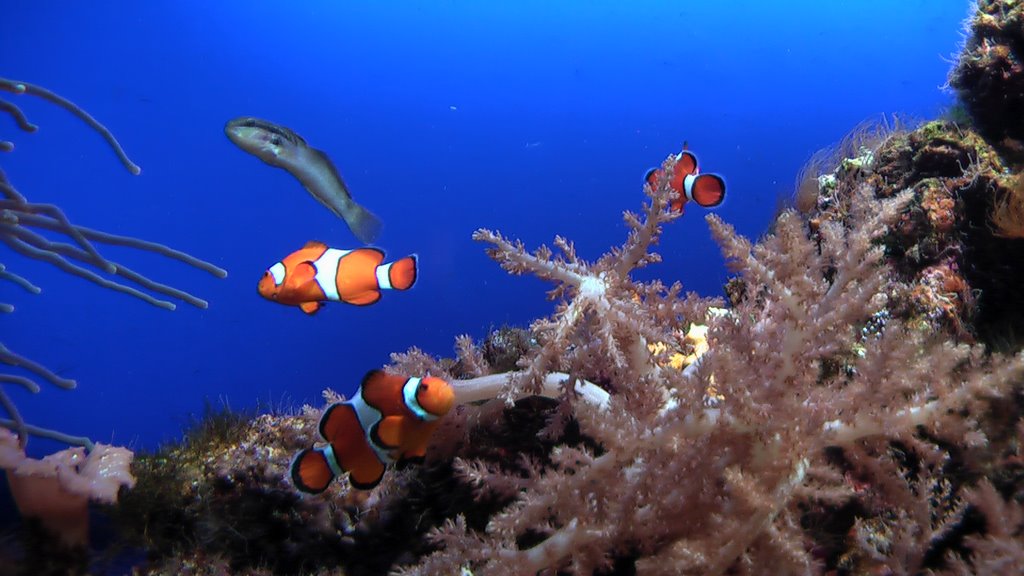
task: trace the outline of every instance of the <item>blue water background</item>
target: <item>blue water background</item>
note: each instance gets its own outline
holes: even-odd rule
[[[553,310],[540,280],[508,276],[469,237],[478,226],[497,229],[534,247],[560,234],[573,240],[581,257],[592,259],[622,241],[627,231],[620,212],[640,208],[642,173],[689,141],[704,169],[726,176],[730,195],[717,212],[748,236],[761,235],[807,157],[867,118],[896,112],[912,118],[934,118],[952,99],[942,86],[969,6],[963,0],[655,2],[67,2],[5,1],[0,20],[0,75],[41,84],[77,102],[111,129],[144,172],[131,177],[98,136],[66,112],[32,97],[10,97],[41,127],[37,134],[22,134],[7,117],[0,118],[0,136],[18,147],[0,160],[14,185],[33,201],[57,203],[75,223],[172,245],[228,268],[225,281],[153,254],[102,246],[102,252],[152,277],[207,298],[211,307],[164,311],[0,248],[0,261],[45,289],[37,297],[0,282],[0,300],[17,305],[14,314],[0,316],[0,342],[80,382],[72,393],[46,385],[37,396],[7,388],[30,423],[144,449],[177,437],[190,414],[200,414],[206,401],[240,408],[318,404],[324,387],[351,394],[363,373],[387,362],[389,353],[417,346],[434,355],[451,355],[454,336],[467,333],[479,338],[503,323],[522,325]],[[238,150],[222,134],[224,122],[239,115],[257,115],[292,128],[334,160],[356,197],[386,222],[378,244],[392,257],[420,254],[420,283],[409,293],[389,293],[374,307],[329,306],[313,317],[260,299],[254,287],[265,268],[313,238],[344,249],[359,246],[344,224],[315,202],[290,175]],[[699,208],[690,207],[685,217],[667,228],[659,249],[665,261],[640,274],[716,296],[727,274]],[[29,446],[37,456],[55,447],[35,439]]]

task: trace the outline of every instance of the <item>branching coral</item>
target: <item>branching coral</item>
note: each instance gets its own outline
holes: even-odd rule
[[[560,446],[550,454],[550,464],[525,461],[525,476],[510,476],[499,466],[460,460],[456,467],[480,498],[504,498],[508,504],[478,532],[460,515],[434,530],[430,537],[439,550],[401,574],[459,573],[520,574],[552,569],[591,575],[628,560],[642,574],[750,574],[770,565],[773,573],[808,573],[823,560],[815,553],[822,535],[806,528],[807,511],[857,503],[863,521],[847,534],[833,535],[864,559],[902,573],[917,573],[940,536],[960,515],[954,486],[939,507],[890,454],[898,444],[909,459],[940,471],[945,453],[932,442],[969,447],[985,441],[975,422],[991,399],[1003,397],[1024,369],[1019,358],[987,358],[979,351],[908,327],[886,310],[895,281],[878,240],[908,200],[910,192],[879,201],[864,182],[845,184],[847,219],[821,222],[813,231],[795,211],[780,214],[772,235],[753,245],[714,215],[708,218],[713,233],[746,287],[744,297],[726,314],[709,319],[710,350],[687,372],[661,368],[645,344],[662,340],[686,321],[704,318],[708,303],[680,299],[678,286],[669,290],[630,281],[629,271],[655,258],[645,252],[657,236],[669,190],[652,190],[644,219],[628,218],[634,229],[630,242],[591,265],[582,263],[566,240],[556,240],[565,257],[556,258],[544,247],[533,255],[497,234],[478,232],[477,238],[493,243],[492,256],[513,273],[531,272],[559,283],[552,296],[569,298],[553,319],[535,323],[541,346],[524,361],[526,390],[545,372],[559,369],[603,385],[614,393],[605,407],[566,399],[582,431],[598,448]]]
[[[681,298],[682,287],[679,283],[667,288],[659,282],[643,283],[633,281],[629,275],[635,270],[660,261],[660,256],[650,250],[658,241],[663,225],[680,216],[666,209],[674,194],[666,178],[662,178],[657,191],[648,190],[649,199],[641,216],[628,212],[624,216],[631,231],[624,245],[611,250],[595,262],[589,263],[579,258],[572,243],[558,236],[553,243],[562,253],[558,255],[544,245],[529,255],[521,243],[510,241],[498,233],[483,229],[474,233],[472,238],[492,244],[487,252],[505,269],[514,274],[531,274],[557,284],[548,294],[551,299],[564,298],[553,318],[537,320],[531,330],[540,342],[540,350],[520,365],[525,371],[512,377],[503,397],[510,402],[525,392],[538,393],[547,372],[561,371],[596,382],[646,381],[656,373],[649,365],[648,343],[670,340],[684,318],[703,318],[707,307],[716,303],[695,298]],[[662,174],[672,174],[673,158],[664,163]]]

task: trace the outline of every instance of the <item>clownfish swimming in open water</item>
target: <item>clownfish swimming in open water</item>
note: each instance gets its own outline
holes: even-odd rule
[[[437,377],[405,377],[374,369],[366,375],[353,398],[329,406],[321,417],[319,431],[327,446],[304,449],[293,460],[290,473],[293,484],[301,491],[314,494],[325,491],[335,478],[347,472],[352,486],[358,489],[371,489],[379,483],[387,465],[394,463],[401,465],[424,458],[431,434],[454,404],[454,391],[448,383]]]
[[[672,189],[677,192],[677,197],[671,201],[670,208],[674,211],[682,213],[685,202],[694,201],[697,205],[707,208],[711,208],[720,205],[725,197],[725,180],[717,174],[700,174],[696,157],[693,153],[688,151],[688,146],[684,142],[683,151],[676,155],[676,159],[669,183]],[[662,172],[662,168],[651,168],[645,174],[644,179],[652,188],[656,187]]]
[[[382,289],[409,290],[416,281],[418,269],[417,257],[412,255],[384,265],[384,252],[375,248],[362,248],[351,250],[334,249],[318,241],[311,241],[301,248],[270,267],[259,281],[258,292],[263,297],[282,304],[298,306],[309,315],[319,310],[325,301],[337,301],[361,306],[375,303],[380,299]]]

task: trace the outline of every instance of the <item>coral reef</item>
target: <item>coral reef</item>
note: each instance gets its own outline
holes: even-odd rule
[[[139,455],[134,466],[138,479],[137,487],[124,495],[116,513],[123,533],[135,536],[124,544],[146,550],[147,562],[135,570],[139,574],[196,574],[243,573],[260,568],[276,574],[314,573],[318,567],[333,567],[352,551],[350,534],[357,505],[364,498],[338,482],[320,496],[299,495],[288,479],[289,462],[297,451],[311,444],[316,436],[317,415],[312,410],[293,416],[264,414],[257,417],[227,411],[209,412],[188,430],[182,443],[168,446],[156,453]]]
[[[1024,107],[1024,12],[1024,6],[1013,0],[979,0],[972,15],[965,24],[966,41],[949,76],[949,85],[954,89],[980,133],[1014,164],[1024,162],[1024,117],[1019,113]]]
[[[460,514],[430,532],[429,539],[440,549],[400,574],[458,573],[518,574],[554,568],[580,574],[613,572],[628,565],[645,574],[752,572],[755,566],[773,566],[776,573],[804,572],[815,566],[881,565],[903,573],[916,573],[944,551],[940,536],[955,526],[963,511],[962,499],[942,471],[960,456],[946,446],[979,446],[986,436],[978,419],[989,412],[989,402],[1008,397],[1024,366],[1018,358],[995,358],[889,314],[890,299],[905,290],[879,242],[907,208],[911,191],[888,198],[869,182],[870,163],[861,163],[858,176],[837,180],[835,195],[846,206],[844,221],[820,219],[814,228],[794,211],[781,214],[772,234],[754,246],[714,216],[708,218],[713,231],[742,278],[747,295],[726,314],[708,319],[710,349],[691,373],[661,369],[650,354],[604,355],[610,349],[630,350],[648,334],[668,334],[682,324],[679,314],[664,314],[668,309],[701,309],[692,299],[652,299],[652,288],[617,277],[612,289],[595,292],[609,303],[601,309],[576,279],[594,269],[571,254],[561,262],[543,248],[531,258],[520,247],[489,234],[500,263],[516,272],[529,268],[564,282],[558,294],[569,297],[552,320],[536,324],[537,339],[563,351],[558,357],[537,349],[520,363],[538,371],[565,370],[615,391],[606,410],[563,398],[587,443],[583,446],[559,445],[542,459],[528,459],[514,467],[466,458],[456,460],[456,474],[473,487],[478,498],[506,503],[480,530]],[[587,313],[633,305],[631,314],[610,330]],[[659,218],[667,189],[655,190],[644,219],[628,218],[640,230]],[[815,515],[835,523],[828,531],[806,525]],[[946,498],[922,496],[932,484],[946,488]],[[641,249],[630,245],[614,253],[639,253],[658,237],[652,233]]]
[[[311,442],[316,413],[238,420],[148,460],[125,513],[154,557],[142,573],[454,574],[1009,574],[1024,570],[1024,458],[1024,357],[1020,353],[1020,239],[1011,232],[1018,200],[1017,152],[1024,128],[986,116],[986,101],[1015,88],[1021,12],[1016,2],[981,1],[971,21],[974,31],[952,80],[977,127],[931,121],[913,129],[865,124],[832,150],[816,155],[801,175],[796,209],[780,212],[766,237],[751,242],[715,215],[706,220],[736,275],[726,288],[730,306],[655,282],[637,282],[632,272],[659,260],[652,249],[677,216],[666,209],[675,194],[664,180],[649,188],[642,212],[624,216],[631,232],[623,245],[588,263],[565,237],[533,251],[493,230],[474,234],[503,269],[553,282],[554,313],[524,330],[501,328],[477,345],[469,335],[456,339],[456,358],[436,359],[415,348],[392,356],[391,370],[451,378],[463,401],[442,421],[424,463],[390,473],[373,493],[355,492],[339,482],[323,496],[299,497],[284,478],[289,454]],[[1020,109],[1012,92],[996,112]],[[595,402],[594,387],[608,394]]]
[[[910,250],[898,250],[898,228],[917,208],[914,187],[898,193],[879,186],[874,162],[860,162],[855,173],[837,173],[813,213],[782,212],[769,235],[753,245],[714,216],[708,222],[739,275],[737,296],[728,311],[712,314],[714,301],[683,295],[680,287],[630,281],[628,269],[611,279],[603,263],[586,264],[564,240],[561,259],[542,248],[532,255],[496,233],[483,233],[500,263],[517,272],[532,270],[559,283],[554,294],[564,299],[552,318],[538,321],[529,334],[498,332],[481,345],[460,337],[455,359],[436,360],[416,350],[394,356],[394,369],[463,378],[502,375],[516,349],[522,371],[509,373],[500,399],[459,407],[442,425],[425,464],[392,474],[367,498],[337,485],[326,496],[299,497],[284,479],[290,453],[311,441],[316,413],[235,422],[227,439],[188,442],[142,465],[150,471],[126,500],[125,514],[149,519],[134,531],[148,536],[152,562],[142,573],[285,573],[522,574],[547,570],[583,574],[755,573],[767,565],[776,573],[917,573],[925,569],[964,574],[1024,558],[1015,534],[1020,524],[1016,506],[1003,510],[1005,498],[1024,492],[1019,465],[1021,407],[1018,389],[1024,362],[957,342],[955,330],[934,330],[902,305],[917,288],[951,290],[941,268],[905,261]],[[655,189],[642,216],[628,216],[635,233],[615,254],[641,254],[631,262],[649,262],[670,190]],[[613,393],[607,405],[588,403],[567,390],[558,400],[518,397],[555,370],[604,387]],[[677,370],[664,360],[701,340],[703,335],[709,348],[689,370]],[[682,327],[698,319],[709,325],[706,334],[681,335]],[[587,284],[597,277],[604,290]]]
[[[894,305],[934,329],[949,331],[961,338],[976,338],[999,349],[1016,350],[1024,323],[1019,283],[1024,279],[1021,268],[1012,264],[1024,256],[1024,246],[998,226],[1016,191],[1016,180],[996,150],[971,129],[943,121],[931,121],[914,130],[897,133],[880,145],[874,153],[872,173],[866,179],[885,197],[910,188],[915,196],[885,241],[899,276],[912,287],[910,293],[900,296],[901,302]],[[842,218],[842,205],[833,203],[828,194],[823,194],[823,218]]]
[[[1009,0],[980,0],[965,23],[966,40],[948,79],[963,106],[970,125],[932,124],[937,142],[947,152],[936,156],[943,173],[939,175],[957,203],[961,203],[951,240],[937,244],[936,248],[950,248],[955,260],[966,258],[970,265],[957,264],[951,272],[963,275],[971,293],[980,294],[976,310],[968,314],[978,336],[988,343],[1002,349],[1014,349],[1020,345],[1024,324],[1019,287],[1022,279],[1019,266],[1014,265],[1024,254],[1020,240],[1022,195],[1020,173],[1024,166],[1024,121],[1020,113],[1024,106],[1024,5]]]
[[[997,198],[990,213],[990,219],[996,236],[1009,239],[1024,239],[1024,175],[1018,174],[1016,179],[1001,198]]]

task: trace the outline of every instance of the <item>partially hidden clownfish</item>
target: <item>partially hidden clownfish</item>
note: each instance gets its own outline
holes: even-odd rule
[[[387,466],[394,463],[401,465],[421,460],[425,455],[430,436],[454,404],[454,391],[448,383],[437,377],[405,377],[374,369],[366,375],[353,398],[328,406],[321,418],[318,431],[327,445],[302,450],[292,462],[290,474],[293,483],[300,491],[315,494],[325,491],[334,479],[348,472],[351,486],[364,490],[371,489],[379,483]]]
[[[349,250],[330,248],[321,242],[311,241],[304,246],[273,265],[265,272],[258,285],[259,294],[265,298],[286,305],[298,306],[309,315],[317,312],[326,301],[336,301],[362,306],[375,303],[380,299],[382,289],[407,290],[413,286],[417,278],[418,266],[417,256],[412,255],[384,265],[384,251],[368,247]]]
[[[688,150],[688,146],[684,142],[683,151],[676,155],[675,162],[669,183],[672,189],[676,191],[677,197],[671,201],[670,208],[674,211],[682,213],[685,202],[692,201],[701,207],[710,208],[717,206],[722,203],[725,197],[725,180],[717,174],[700,174],[696,156]],[[645,173],[644,180],[652,189],[656,187],[662,172],[662,168],[651,168]]]

